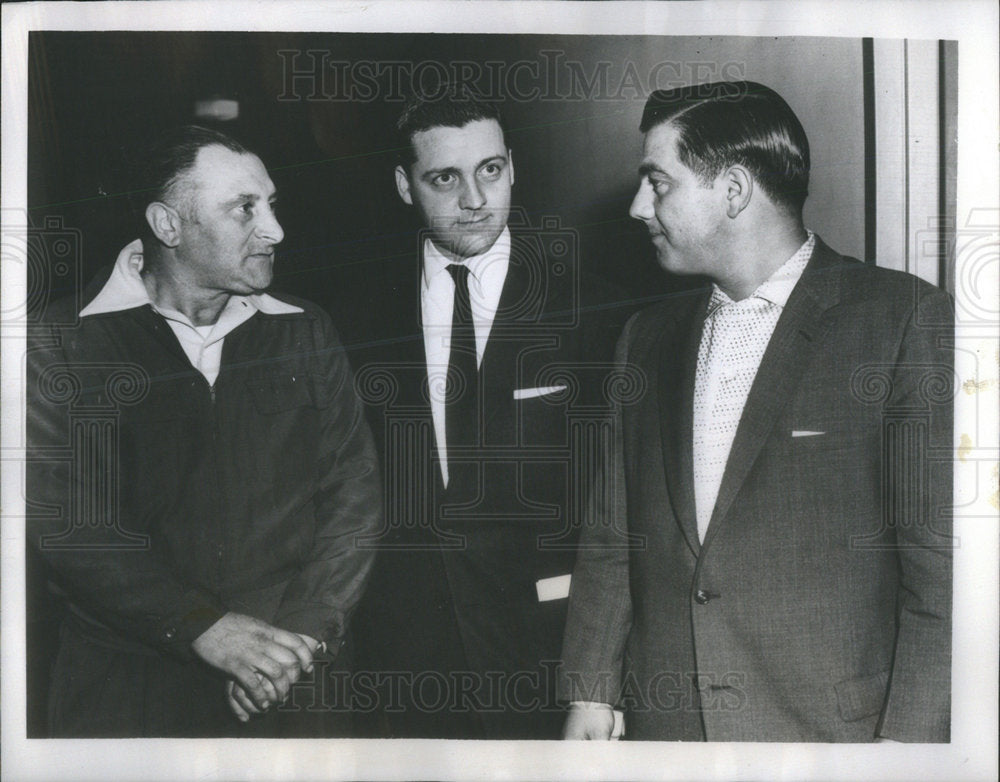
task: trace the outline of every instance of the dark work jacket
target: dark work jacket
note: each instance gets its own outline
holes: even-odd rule
[[[76,325],[44,329],[31,337],[28,358],[28,540],[49,563],[78,623],[105,643],[190,658],[190,643],[227,611],[244,613],[338,646],[370,571],[373,552],[355,547],[354,538],[380,528],[382,508],[377,464],[370,431],[354,393],[350,367],[327,315],[311,304],[295,300],[303,313],[274,315],[259,312],[225,337],[220,373],[212,389],[187,358],[168,324],[149,306],[77,319]],[[73,323],[72,311],[50,313],[49,323]]]
[[[513,231],[510,267],[480,367],[481,441],[469,456],[480,474],[471,491],[445,491],[435,447],[420,315],[420,263],[413,258],[403,283],[387,286],[377,304],[388,315],[384,331],[367,340],[355,357],[360,395],[366,400],[386,476],[386,526],[370,543],[379,549],[373,579],[358,615],[358,669],[371,671],[376,691],[374,712],[384,719],[372,731],[377,735],[453,738],[557,738],[564,716],[554,700],[554,685],[565,620],[567,599],[539,600],[537,581],[571,574],[590,474],[602,442],[610,444],[605,391],[613,344],[619,328],[611,309],[594,306],[599,298],[614,299],[583,280],[573,254],[572,234]],[[514,390],[562,386],[565,391],[516,400]],[[400,703],[393,702],[395,686],[401,687]]]

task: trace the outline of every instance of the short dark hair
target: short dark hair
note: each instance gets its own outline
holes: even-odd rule
[[[221,131],[194,125],[184,125],[166,129],[135,151],[129,167],[131,171],[128,196],[142,238],[152,238],[152,233],[145,219],[145,210],[149,203],[167,200],[179,179],[194,167],[199,152],[202,148],[218,145],[239,154],[253,154],[239,142]]]
[[[413,140],[414,134],[436,127],[450,127],[461,128],[472,122],[482,120],[496,120],[506,141],[506,130],[499,108],[493,103],[480,99],[466,87],[449,87],[432,96],[414,95],[409,98],[403,111],[396,122],[396,144],[397,162],[409,171],[416,158]]]
[[[639,128],[644,133],[657,125],[668,122],[678,129],[678,158],[707,184],[727,166],[737,164],[745,166],[768,196],[776,202],[800,214],[808,192],[810,161],[808,140],[800,122],[785,100],[773,90],[761,84],[747,81],[737,81],[693,85],[676,89],[654,91],[647,101]]]

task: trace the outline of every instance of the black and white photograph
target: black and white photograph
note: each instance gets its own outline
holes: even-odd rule
[[[2,724],[5,779],[991,779],[997,774],[999,248],[997,10],[991,3],[466,2],[26,3],[3,6],[3,454]]]

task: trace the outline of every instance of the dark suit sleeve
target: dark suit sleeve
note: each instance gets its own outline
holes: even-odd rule
[[[626,543],[627,524],[621,406],[615,402],[614,445],[598,470],[581,533],[577,559],[573,574],[557,694],[561,701],[584,701],[614,704],[621,689],[623,654],[632,619],[628,554]],[[615,364],[619,371],[625,371],[633,317],[626,326],[616,349]]]
[[[950,296],[925,288],[902,339],[887,413],[895,420],[895,433],[887,427],[883,434],[885,488],[892,500],[887,507],[889,525],[895,529],[901,574],[898,597],[898,635],[888,695],[879,732],[881,737],[908,742],[942,742],[950,740],[950,707],[952,576],[952,530],[953,354],[953,313]],[[915,435],[926,430],[926,440]]]
[[[315,497],[316,531],[312,548],[300,571],[287,587],[275,619],[275,625],[331,643],[335,650],[345,634],[348,620],[359,600],[369,576],[375,551],[355,545],[359,536],[369,535],[381,528],[382,506],[381,487],[373,440],[354,387],[353,376],[346,354],[328,318],[324,314],[318,321],[317,357],[321,365],[322,421],[321,452],[318,459],[319,487]]]

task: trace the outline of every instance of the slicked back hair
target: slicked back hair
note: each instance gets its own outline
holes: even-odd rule
[[[218,145],[239,154],[253,154],[237,140],[219,131],[195,125],[186,125],[169,128],[158,135],[153,140],[138,152],[131,166],[129,198],[141,237],[145,240],[154,238],[145,218],[146,207],[153,202],[169,202],[179,181],[194,167],[199,152],[202,148]]]
[[[709,83],[653,92],[647,101],[639,128],[644,133],[663,123],[669,123],[678,129],[677,153],[681,162],[697,174],[704,184],[708,184],[728,166],[737,164],[746,167],[757,183],[772,200],[799,216],[808,193],[810,161],[808,140],[800,122],[786,102],[774,90],[755,82],[738,81]]]
[[[495,120],[500,127],[506,144],[506,133],[501,113],[495,104],[479,99],[470,90],[459,88],[449,88],[439,97],[412,96],[396,123],[396,142],[397,162],[409,171],[416,159],[413,138],[416,133],[438,127],[448,127],[461,128],[472,122],[483,120]]]

